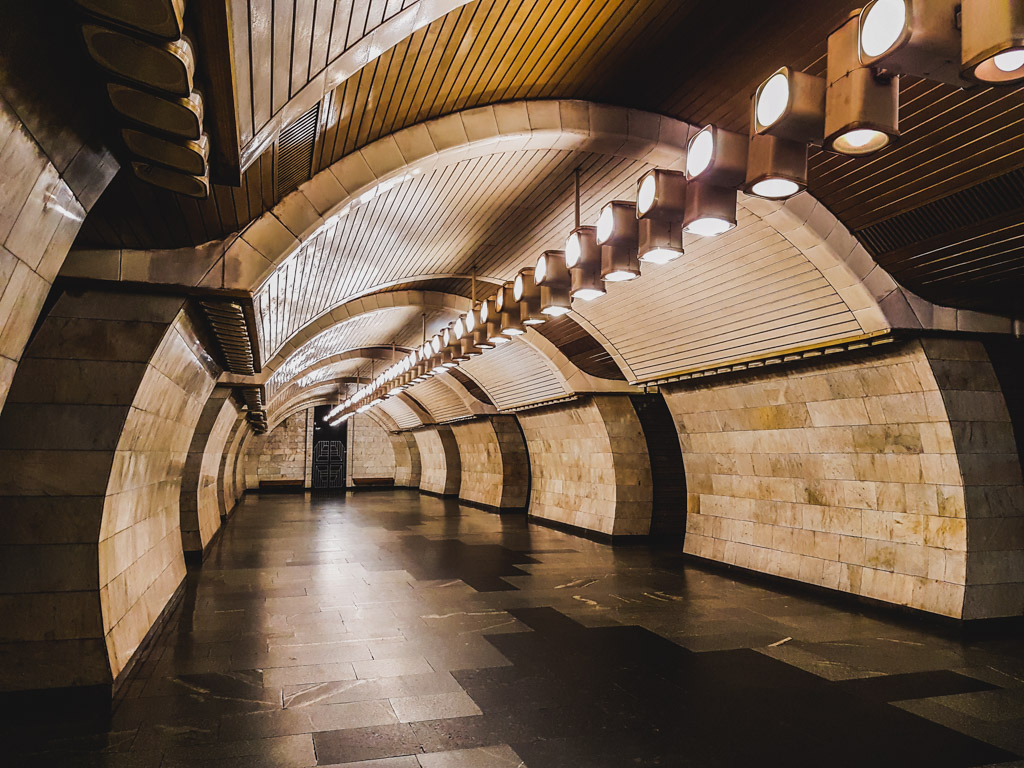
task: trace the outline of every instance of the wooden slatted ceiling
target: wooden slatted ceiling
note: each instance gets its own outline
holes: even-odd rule
[[[389,415],[401,429],[407,429],[421,426],[422,422],[409,406],[399,398],[392,397],[385,400],[385,402],[377,406],[379,408]]]
[[[717,238],[687,240],[685,257],[660,268],[645,270],[640,278],[625,285],[609,285],[607,295],[591,302],[575,304],[573,308],[610,338],[638,380],[652,379],[693,368],[705,367],[803,345],[821,343],[860,334],[861,327],[848,307],[814,266],[791,244],[753,214],[741,209],[737,228]]]
[[[466,406],[454,391],[440,380],[432,377],[421,383],[410,388],[409,394],[427,410],[436,421],[442,422],[465,417],[472,415]]]
[[[570,361],[584,372],[595,377],[614,380],[626,380],[612,357],[604,347],[569,315],[550,319],[545,323],[533,328],[556,346]]]
[[[311,339],[294,352],[272,375],[266,384],[268,397],[302,371],[320,360],[349,350],[394,343],[400,347],[416,346],[420,341],[422,308],[407,306],[377,310],[355,317],[332,326]],[[427,310],[428,329],[449,323],[456,315],[451,311]]]
[[[737,0],[703,3],[693,0],[641,0],[625,3],[596,0],[543,3],[477,0],[424,27],[353,75],[335,93],[337,120],[325,132],[314,162],[319,169],[375,138],[413,123],[457,109],[516,98],[577,97],[657,111],[697,123],[713,122],[728,129],[746,131],[750,96],[760,81],[782,63],[821,73],[827,33],[860,3],[841,0],[817,0],[810,12],[805,0],[752,3]],[[1024,166],[1023,89],[961,91],[905,77],[902,87],[904,138],[891,149],[869,159],[846,159],[818,153],[811,157],[811,190],[852,229],[860,229],[979,181]],[[216,187],[209,200],[199,202],[159,192],[121,173],[87,219],[78,243],[91,246],[148,247],[201,243],[224,235],[249,221],[275,202],[272,153],[267,153],[247,172],[241,189]],[[955,302],[958,280],[966,287],[973,272],[969,260],[960,272],[946,264],[906,285],[928,297],[936,279],[948,287],[943,296]],[[1012,240],[991,243],[989,258],[994,268],[1013,276],[1022,256]],[[958,232],[951,232],[939,248],[956,243]],[[271,61],[274,50],[261,52],[258,61]]]
[[[247,142],[281,110],[290,98],[294,97],[331,62],[353,47],[402,10],[416,4],[415,0],[266,0],[232,0],[236,67],[236,89],[240,110],[240,132],[243,143]]]
[[[581,166],[584,195],[583,217],[595,222],[601,205],[610,198],[632,195],[636,178],[646,169],[643,163],[598,155],[555,150],[533,151],[524,150],[465,160],[403,181],[337,221],[285,261],[255,296],[255,307],[261,322],[261,340],[267,360],[297,330],[338,304],[390,284],[408,284],[413,278],[469,273],[473,267],[493,285],[513,278],[518,269],[534,264],[540,252],[562,243],[573,222],[572,169]],[[481,298],[494,290],[484,288],[480,280]]]
[[[498,409],[507,409],[546,399],[552,399],[569,394],[547,359],[525,342],[517,339],[461,364],[461,370],[480,384]]]

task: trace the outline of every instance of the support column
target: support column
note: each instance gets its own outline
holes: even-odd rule
[[[61,296],[27,348],[0,419],[0,506],[5,512],[0,533],[0,587],[6,620],[0,628],[0,689],[9,691],[74,686],[110,689],[173,596],[184,578],[179,506],[181,475],[194,428],[220,371],[204,351],[180,298],[89,292]]]
[[[526,511],[529,476],[529,461],[523,436],[513,415],[493,415],[452,425],[452,430],[458,444],[461,463],[460,499],[494,511]]]
[[[421,480],[421,462],[418,445],[413,433],[409,432],[390,433],[390,438],[395,459],[395,487],[418,488]]]
[[[414,434],[421,462],[420,490],[440,495],[449,496],[458,495],[461,483],[461,459],[458,444],[450,426],[444,425],[436,425],[417,430]]]
[[[574,402],[525,411],[518,415],[525,437],[530,459],[531,477],[530,516],[605,537],[646,535],[650,532],[652,509],[652,477],[646,442],[637,414],[627,395],[593,395]]]
[[[964,620],[1019,615],[1024,611],[1024,489],[1011,418],[997,377],[982,342],[953,339],[909,341],[873,354],[663,388],[677,425],[684,454],[688,497],[686,551],[704,558]]]
[[[239,420],[239,410],[232,399],[230,389],[222,387],[214,390],[204,407],[192,438],[182,477],[180,500],[180,512],[183,549],[187,560],[201,562],[208,546],[221,527],[221,506],[218,479],[221,461],[226,454],[226,446],[232,426]]]

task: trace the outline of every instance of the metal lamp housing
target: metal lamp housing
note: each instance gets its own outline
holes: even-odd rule
[[[866,156],[885,148],[899,136],[899,81],[897,75],[879,73],[872,68],[861,65],[858,50],[859,15],[854,15],[828,37],[827,86],[825,112],[825,150],[852,156]]]
[[[736,224],[737,193],[735,189],[726,188],[691,180],[687,188],[687,198],[686,213],[683,224],[685,232],[703,236],[713,236],[732,229]]]
[[[582,226],[573,230],[567,239],[565,249],[566,263],[569,268],[571,279],[570,294],[571,298],[589,301],[604,295],[606,291],[601,276],[601,248],[596,241],[596,228],[592,226]]]
[[[782,67],[763,82],[755,93],[753,118],[755,132],[800,142],[820,144],[824,137],[825,97],[826,84],[825,79],[794,70],[790,67]]]
[[[749,140],[747,178],[743,188],[745,193],[768,199],[784,199],[793,196],[806,189],[808,172],[807,147],[805,143],[792,141],[768,135],[758,134],[752,131]]]
[[[565,255],[563,251],[544,251],[539,258],[534,273],[535,282],[540,286],[540,307],[542,314],[551,317],[561,316],[571,311],[571,299],[570,295],[571,277],[565,262]]]
[[[639,221],[639,241],[638,254],[641,261],[657,264],[665,264],[682,256],[684,252],[682,238],[682,216],[678,221],[644,218]]]
[[[962,29],[961,46],[962,74],[965,78],[988,85],[1012,85],[1024,81],[1024,4],[1018,0],[962,0]]]
[[[547,318],[541,311],[540,289],[534,278],[535,268],[528,267],[521,270],[517,276],[514,285],[514,298],[518,301],[521,321],[526,326],[543,324]]]
[[[858,18],[858,54],[862,65],[900,74],[910,74],[961,87],[965,83],[960,76],[961,62],[961,37],[957,25],[957,8],[962,0],[870,0],[862,9]]]
[[[637,198],[636,215],[639,220],[652,219],[681,221],[685,211],[686,173],[679,171],[660,169],[653,169],[640,178],[637,185]]]
[[[747,138],[741,134],[728,131],[709,125],[693,136],[688,144],[686,177],[688,181],[698,180],[704,183],[727,187],[738,187],[744,183],[747,161]]]
[[[634,203],[626,201],[611,201],[602,208],[596,229],[597,244],[603,247],[610,246],[636,250],[638,238],[636,207]]]

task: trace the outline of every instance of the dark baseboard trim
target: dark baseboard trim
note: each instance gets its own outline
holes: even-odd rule
[[[479,509],[493,514],[504,515],[521,515],[526,514],[527,510],[526,506],[514,507],[502,507],[465,499],[459,498],[459,504]]]
[[[650,544],[652,539],[647,535],[616,535],[595,531],[570,524],[543,518],[530,514],[528,518],[529,522],[603,544],[622,545]]]
[[[680,553],[687,564],[708,572],[721,574],[740,582],[762,586],[769,584],[776,588],[801,597],[817,599],[831,603],[839,603],[845,608],[864,608],[874,613],[887,614],[889,618],[919,627],[923,624],[936,631],[958,638],[981,638],[993,636],[1005,636],[1007,632],[1024,632],[1024,616],[982,619],[962,619],[940,615],[909,606],[905,606],[801,581],[778,575],[753,570],[687,553]]]
[[[0,692],[0,712],[8,721],[35,720],[42,716],[50,717],[86,713],[95,715],[98,720],[110,716],[113,693],[111,684]]]
[[[401,486],[379,484],[377,485],[356,485],[346,486],[345,491],[350,492],[381,491],[388,491],[405,489],[405,487]]]
[[[211,550],[219,540],[223,531],[223,527],[227,519],[221,516],[221,523],[210,540],[201,550],[192,550],[183,552],[184,558],[187,566],[201,567]]]
[[[457,499],[458,493],[450,493],[446,494],[422,489],[418,489],[421,494],[422,494],[439,498],[452,499]]]
[[[148,652],[153,642],[162,632],[166,627],[172,615],[181,602],[185,592],[186,580],[184,577],[154,622],[125,666],[114,680],[112,688],[112,696],[115,700],[128,681],[137,664]]]

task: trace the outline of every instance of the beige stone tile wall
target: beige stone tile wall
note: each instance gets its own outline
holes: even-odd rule
[[[453,424],[452,430],[458,444],[461,461],[461,482],[459,494],[460,499],[503,509],[525,508],[527,501],[529,474],[526,447],[513,415],[493,415],[470,421]]]
[[[1000,552],[996,531],[1017,525],[1022,510],[1019,466],[1009,453],[1008,416],[982,346],[975,341],[911,341],[864,358],[820,361],[797,368],[662,388],[682,441],[688,496],[686,552],[713,560],[949,616],[971,618],[1019,612],[1019,555]],[[970,562],[994,582],[979,587],[977,604],[965,603],[965,585],[971,584]],[[979,521],[994,553],[968,557],[968,546],[978,549],[973,526]]]
[[[416,442],[421,464],[419,488],[424,491],[445,495],[457,495],[460,489],[461,479],[461,458],[458,444],[450,426],[438,425],[421,429],[412,433]]]
[[[526,438],[531,470],[531,491],[529,513],[534,516],[609,535],[646,535],[651,528],[652,486],[649,456],[639,420],[627,396],[595,395],[570,403],[522,412],[518,416]]]
[[[0,96],[0,212],[0,410],[4,406],[16,369],[50,288],[88,212],[119,168],[109,151],[91,146],[80,138],[66,133],[60,136],[44,135],[38,122],[30,130],[12,104]],[[0,76],[0,92],[6,92],[6,84]]]
[[[311,461],[311,456],[307,456],[306,445],[307,420],[312,420],[312,410],[308,409],[294,414],[286,419],[269,432],[252,438],[248,447],[249,467],[247,474],[248,487],[256,489],[261,481],[273,481],[292,480],[305,481],[307,464]]]
[[[10,623],[0,631],[0,688],[11,689],[110,683],[128,660],[184,576],[179,523],[180,479],[191,436],[218,370],[204,353],[186,316],[180,312],[182,299],[119,294],[116,302],[108,295],[87,291],[78,296],[62,295],[40,327],[24,357],[0,420],[0,500],[5,516],[0,555],[5,563],[0,590]]]
[[[221,518],[226,518],[232,511],[245,490],[244,477],[239,460],[243,440],[248,430],[246,420],[240,412],[232,425],[225,450],[220,459],[219,478],[219,496],[218,500]]]
[[[221,522],[221,507],[218,484],[221,459],[225,455],[230,431],[239,418],[239,410],[232,398],[230,389],[218,388],[207,400],[193,434],[182,477],[180,509],[183,550],[187,553],[201,553],[219,529]]]
[[[421,474],[421,465],[418,445],[413,433],[407,432],[389,434],[395,461],[395,485],[399,487],[417,488],[420,484]]]
[[[347,446],[348,468],[348,481],[350,485],[354,480],[395,478],[396,472],[395,456],[389,434],[375,421],[365,414],[357,414],[348,420]]]

